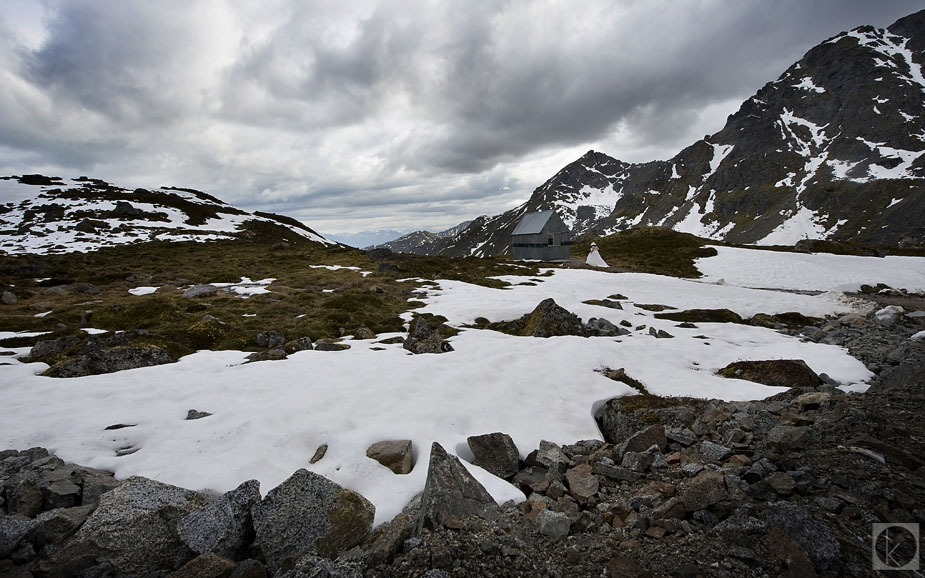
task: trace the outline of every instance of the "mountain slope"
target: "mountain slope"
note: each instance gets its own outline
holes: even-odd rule
[[[470,225],[473,221],[465,221],[455,226],[436,233],[424,230],[408,233],[388,242],[382,243],[375,246],[388,248],[394,252],[405,253],[430,254],[428,247],[446,238],[452,238],[458,235]]]
[[[900,20],[886,30],[863,26],[823,42],[740,106],[721,131],[687,147],[670,160],[639,164],[628,164],[591,150],[536,189],[527,203],[496,217],[478,219],[459,237],[439,241],[428,247],[436,254],[488,256],[508,252],[509,234],[523,213],[554,208],[577,236],[604,234],[640,225],[655,225],[735,243],[792,244],[803,238],[822,238],[881,246],[925,243],[925,15],[924,10]]]
[[[67,180],[39,175],[26,175],[21,177],[0,177],[0,235],[0,253],[62,253],[93,250],[102,247],[151,241],[206,241],[239,237],[251,238],[261,235],[269,235],[280,240],[303,239],[327,245],[332,243],[303,224],[291,218],[267,213],[249,213],[229,205],[205,193],[189,189],[171,188],[127,190],[96,179],[80,178]]]

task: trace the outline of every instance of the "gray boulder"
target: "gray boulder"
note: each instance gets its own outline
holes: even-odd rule
[[[472,515],[487,517],[495,517],[500,514],[500,510],[492,497],[485,489],[466,469],[455,456],[451,456],[435,441],[432,446],[427,477],[421,503],[421,511],[416,530],[416,536],[424,529],[434,530],[444,526],[446,521],[451,518],[461,520]]]
[[[733,450],[723,445],[709,441],[704,441],[700,443],[699,450],[705,461],[709,463],[719,463],[734,454]]]
[[[177,520],[208,503],[208,499],[202,494],[141,477],[131,477],[116,488],[102,495],[98,507],[67,544],[42,563],[45,574],[58,575],[75,574],[97,563],[104,562],[112,566],[118,573],[144,575],[177,568],[187,561],[188,554],[176,530]]]
[[[214,553],[209,552],[200,555],[187,563],[181,568],[167,575],[166,578],[229,578],[236,567],[234,561]]]
[[[230,558],[237,558],[246,544],[248,537],[253,531],[251,508],[260,502],[259,481],[249,480],[223,495],[216,501],[183,517],[177,524],[177,530],[182,541],[194,552],[201,554],[211,552]]]
[[[568,536],[571,526],[571,522],[567,514],[559,512],[554,512],[547,509],[540,511],[536,519],[537,527],[540,533],[555,540],[559,540]]]
[[[416,354],[429,353],[440,353],[453,351],[453,346],[445,339],[456,334],[456,330],[446,325],[446,317],[430,314],[415,314],[409,326],[409,334],[403,344],[403,348]]]
[[[283,345],[286,341],[285,335],[277,331],[265,331],[257,333],[255,340],[256,344],[261,347],[265,347],[269,349],[277,348]]]
[[[186,298],[197,298],[214,296],[217,292],[218,288],[212,285],[206,284],[201,285],[196,285],[188,288],[184,291],[182,296]]]
[[[2,291],[2,296],[0,296],[0,301],[5,305],[13,305],[17,303],[17,298],[15,294],[7,290]]]
[[[626,402],[620,398],[614,398],[605,403],[600,415],[601,429],[605,441],[614,444],[618,444],[623,442],[639,431],[645,428],[646,424],[629,411],[625,411],[621,406]]]
[[[50,368],[44,375],[51,377],[67,378],[110,373],[130,369],[153,366],[175,362],[166,351],[154,346],[142,346],[138,347],[117,347],[88,352],[71,358]]]
[[[827,527],[812,516],[810,512],[801,506],[788,502],[775,502],[769,504],[764,516],[764,520],[770,528],[780,528],[804,548],[817,571],[826,571],[840,555],[840,544]]]
[[[375,443],[368,448],[366,453],[367,457],[372,458],[395,473],[401,475],[410,473],[413,466],[412,459],[413,455],[412,440],[388,440]]]
[[[520,452],[509,435],[501,432],[496,432],[475,436],[471,436],[467,438],[468,445],[475,457],[474,464],[503,479],[509,479],[516,475],[519,469]]]
[[[627,440],[622,449],[623,452],[643,452],[655,445],[662,451],[667,447],[667,440],[664,427],[660,424],[656,424],[634,434]]]
[[[263,500],[252,508],[253,522],[256,534],[255,544],[261,548],[271,571],[276,572],[302,555],[316,553],[326,557],[334,557],[362,542],[370,532],[375,514],[375,507],[362,496],[310,471],[299,469],[288,479],[268,493]]]
[[[727,498],[728,494],[726,489],[724,473],[718,471],[704,470],[683,486],[679,497],[687,510],[691,512],[704,509]]]

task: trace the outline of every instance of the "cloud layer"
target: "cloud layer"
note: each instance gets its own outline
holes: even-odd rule
[[[43,3],[11,0],[0,15],[0,174],[43,172],[69,176],[86,174],[129,186],[179,185],[203,189],[241,207],[288,213],[325,232],[387,228],[441,228],[469,218],[510,208],[564,165],[592,147],[631,163],[667,158],[706,133],[714,133],[745,98],[776,77],[810,47],[840,31],[864,24],[884,26],[920,7],[915,1],[792,0],[770,3],[757,0],[532,2],[414,0],[403,2],[347,0],[336,3],[272,1],[179,0],[106,2],[67,0]]]

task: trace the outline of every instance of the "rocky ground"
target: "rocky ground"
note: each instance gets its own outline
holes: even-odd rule
[[[425,492],[394,520],[370,533],[371,507],[363,498],[303,469],[262,498],[254,481],[222,496],[209,496],[136,477],[119,483],[106,473],[68,464],[40,449],[0,452],[0,576],[224,576],[346,577],[587,576],[875,576],[871,562],[872,524],[878,522],[925,522],[925,422],[921,419],[925,389],[925,345],[910,338],[925,328],[920,297],[884,294],[866,297],[907,309],[863,316],[853,314],[800,329],[785,329],[806,339],[845,346],[877,374],[867,394],[844,394],[823,376],[809,375],[806,382],[772,398],[745,403],[638,395],[609,401],[599,415],[604,441],[581,441],[563,446],[545,442],[522,461],[510,438],[501,433],[469,439],[477,463],[518,485],[528,496],[526,503],[498,506],[453,457],[434,445]],[[915,550],[909,541],[900,543],[893,560],[906,561]],[[804,372],[799,364],[767,379]]]

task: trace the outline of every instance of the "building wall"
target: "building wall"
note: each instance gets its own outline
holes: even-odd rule
[[[570,258],[570,234],[568,230],[554,232],[550,232],[548,225],[543,232],[538,234],[512,236],[511,241],[513,256],[515,260],[566,260]],[[552,245],[548,242],[552,237]]]

